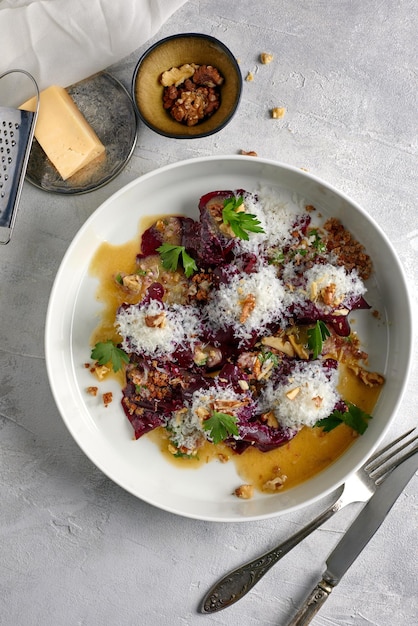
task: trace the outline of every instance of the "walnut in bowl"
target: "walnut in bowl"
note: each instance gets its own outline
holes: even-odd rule
[[[192,33],[171,36],[156,43],[141,57],[135,69],[132,82],[132,95],[139,118],[150,128],[162,135],[175,138],[195,138],[207,136],[220,131],[232,118],[239,103],[242,87],[242,77],[237,61],[229,49],[220,41],[208,35]]]

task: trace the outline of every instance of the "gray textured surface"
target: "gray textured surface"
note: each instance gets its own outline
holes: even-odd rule
[[[92,465],[71,438],[59,416],[48,387],[43,350],[43,330],[48,297],[56,271],[71,240],[86,218],[112,193],[137,176],[176,160],[204,155],[235,154],[242,149],[258,151],[258,155],[309,169],[355,199],[383,228],[398,253],[410,280],[415,304],[418,281],[417,158],[417,106],[416,73],[418,12],[415,0],[263,1],[190,0],[163,27],[156,38],[183,31],[207,32],[221,39],[238,55],[244,77],[251,70],[255,81],[245,82],[241,106],[232,123],[219,135],[196,141],[169,141],[141,127],[134,156],[124,171],[107,186],[87,195],[72,198],[49,195],[25,183],[12,243],[0,250],[1,381],[0,390],[0,624],[7,626],[199,625],[284,625],[321,573],[325,559],[357,507],[341,512],[282,561],[242,602],[214,616],[199,616],[195,610],[206,589],[222,574],[298,529],[320,506],[275,520],[244,524],[213,524],[184,519],[159,511],[124,492]],[[418,480],[415,475],[379,531],[313,622],[317,626],[409,626],[418,622],[417,562]],[[412,377],[389,436],[417,423],[418,353],[415,341]],[[111,70],[128,87],[136,60],[145,46]],[[271,121],[268,110],[276,105],[288,108],[284,120]],[[257,58],[261,51],[274,52],[275,62],[261,67]]]

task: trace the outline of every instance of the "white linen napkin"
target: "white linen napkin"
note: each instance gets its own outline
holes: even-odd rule
[[[54,83],[65,87],[91,75],[117,62],[138,48],[157,32],[162,25],[187,0],[0,0],[0,39],[1,43],[0,74],[11,69],[22,69],[32,73],[41,90]],[[8,106],[16,106],[33,94],[33,88],[27,92],[30,85],[24,80],[14,95],[15,103],[7,102]]]

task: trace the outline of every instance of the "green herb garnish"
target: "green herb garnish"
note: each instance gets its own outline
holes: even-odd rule
[[[193,258],[189,255],[187,253],[184,246],[178,246],[166,243],[163,243],[157,250],[161,256],[163,268],[170,271],[176,271],[179,263],[180,257],[186,277],[190,277],[194,272],[198,270],[197,266]]]
[[[308,347],[312,350],[313,354],[313,358],[316,359],[318,355],[322,353],[323,343],[328,336],[330,336],[330,332],[324,322],[320,320],[318,320],[313,328],[308,329]]]
[[[308,237],[313,237],[312,246],[320,253],[324,253],[326,250],[326,246],[321,237],[318,230],[316,229],[311,229],[308,233]]]
[[[121,285],[123,285],[123,279],[121,274],[120,273],[115,276],[115,278],[116,282]]]
[[[249,238],[248,232],[261,233],[265,232],[261,226],[259,226],[260,222],[255,215],[238,210],[243,203],[243,197],[241,196],[237,198],[233,197],[229,198],[224,201],[224,207],[222,213],[223,222],[227,225],[229,225],[236,236],[244,240],[248,240]]]
[[[177,450],[173,455],[174,458],[179,458],[192,460],[199,460],[199,458],[197,455],[193,454],[184,453],[177,449]]]
[[[122,363],[129,363],[129,357],[123,350],[119,348],[110,340],[103,342],[97,342],[91,353],[91,358],[95,360],[100,365],[105,365],[111,362],[114,373],[118,371],[122,368]]]
[[[268,263],[272,265],[282,265],[285,260],[285,256],[282,250],[275,250],[271,257],[269,258]]]
[[[267,362],[267,361],[271,361],[271,362],[275,368],[279,363],[279,359],[277,355],[270,351],[263,351],[265,352],[260,352],[257,356],[261,364],[263,364]]]
[[[316,426],[322,427],[325,432],[329,432],[342,423],[344,423],[360,434],[364,434],[368,426],[368,420],[372,419],[372,416],[368,414],[352,403],[346,402],[348,410],[344,412],[337,410],[335,410],[327,417],[318,421],[315,425]]]
[[[236,424],[237,418],[229,414],[218,412],[213,412],[210,418],[206,419],[203,423],[204,430],[208,431],[212,439],[213,443],[217,444],[229,437],[229,436],[234,435],[238,436],[239,432]]]

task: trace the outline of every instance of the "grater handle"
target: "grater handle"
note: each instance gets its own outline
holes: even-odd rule
[[[0,107],[0,142],[5,145],[0,145],[1,166],[0,175],[0,244],[7,244],[10,240],[16,217],[17,210],[22,190],[35,130],[36,122],[39,110],[40,100],[39,86],[33,76],[25,70],[13,69],[0,74],[0,80],[9,74],[18,73],[24,74],[32,81],[36,94],[36,106],[35,113],[7,107]],[[3,113],[8,119],[2,119]],[[16,139],[13,137],[16,132]]]

